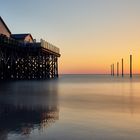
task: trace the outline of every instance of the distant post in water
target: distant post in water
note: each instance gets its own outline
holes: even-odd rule
[[[124,69],[123,58],[122,59],[122,78],[124,75]]]
[[[130,55],[130,78],[132,78],[132,55]]]
[[[114,63],[112,66],[113,74],[114,77]]]
[[[111,66],[111,77],[112,75],[112,64]]]
[[[119,62],[117,62],[117,76],[119,76]]]

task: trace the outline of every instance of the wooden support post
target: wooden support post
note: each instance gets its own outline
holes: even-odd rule
[[[130,78],[132,78],[132,55],[130,55]]]
[[[119,62],[117,62],[117,76],[119,76]]]
[[[42,54],[42,79],[45,79],[45,56],[46,55]]]
[[[40,54],[38,54],[37,59],[37,79],[40,79]]]
[[[123,57],[122,60],[122,78],[124,75],[124,68]]]
[[[52,78],[54,78],[54,55],[52,55]]]
[[[56,58],[56,77],[58,77],[58,58]]]
[[[111,77],[112,75],[112,65],[110,66],[111,70]]]
[[[113,77],[115,75],[114,70],[114,63],[112,66],[113,73]]]
[[[44,56],[44,70],[45,74],[44,72],[45,80],[47,77],[47,73],[46,68],[47,64],[46,57],[46,53]]]

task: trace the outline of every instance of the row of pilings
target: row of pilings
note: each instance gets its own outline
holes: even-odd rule
[[[60,57],[60,56],[59,52],[56,52],[56,51],[56,47],[52,48],[55,49],[55,51],[51,50],[51,45],[47,46],[45,41],[31,43],[26,43],[15,40],[4,35],[0,34],[0,81],[3,80],[39,80],[57,78],[58,76],[58,57]],[[45,49],[45,45],[48,47],[47,49],[46,47]]]
[[[130,71],[129,74],[131,79],[133,75],[132,70],[132,55],[130,55],[130,69],[129,67]],[[121,76],[124,77],[124,60],[122,57],[121,62]],[[111,76],[115,76],[115,64],[113,64],[115,63],[111,64]],[[120,75],[119,70],[119,65],[120,67],[119,62],[117,62],[116,65],[116,75],[119,76]]]

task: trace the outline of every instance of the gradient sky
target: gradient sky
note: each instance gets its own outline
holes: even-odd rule
[[[125,72],[128,72],[129,68],[129,55],[133,53],[133,65],[135,73],[140,73],[140,0],[12,0],[1,0],[0,7],[0,11],[1,15],[6,23],[10,29],[12,33],[23,33],[28,32],[32,34],[32,36],[38,40],[42,38],[48,41],[57,46],[61,49],[61,57],[59,60],[59,73],[110,73],[110,65],[113,63],[121,62],[121,58],[124,57],[125,68]]]

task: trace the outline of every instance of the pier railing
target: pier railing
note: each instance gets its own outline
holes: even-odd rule
[[[41,44],[41,48],[42,47],[49,50],[58,54],[60,54],[60,49],[57,47],[46,41],[42,39],[40,40]]]
[[[9,47],[25,47],[23,48],[27,47],[36,48],[40,48],[44,49],[49,52],[51,53],[51,52],[57,55],[58,56],[60,56],[60,49],[57,47],[46,41],[42,39],[40,39],[40,42],[35,42],[31,43],[18,41],[12,38],[10,38],[2,34],[0,34],[0,45],[6,46]]]

